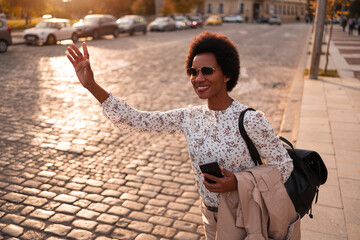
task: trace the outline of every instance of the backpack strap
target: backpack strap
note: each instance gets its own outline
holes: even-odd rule
[[[243,124],[244,120],[245,113],[250,110],[251,111],[255,111],[255,109],[251,108],[247,108],[241,112],[238,123],[241,135],[245,141],[246,144],[250,153],[251,157],[255,164],[256,165],[262,165],[262,162],[259,154],[255,146],[247,134]]]

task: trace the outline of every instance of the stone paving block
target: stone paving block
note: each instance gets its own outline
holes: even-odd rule
[[[146,213],[153,215],[163,215],[165,213],[166,209],[165,207],[159,207],[150,205],[146,205],[144,211]]]
[[[133,201],[127,200],[126,199],[122,205],[123,207],[134,210],[139,211],[143,209],[144,208],[144,204],[138,203]]]
[[[77,199],[77,197],[72,196],[65,194],[61,194],[57,196],[53,199],[56,201],[64,202],[68,203],[72,203],[76,201]]]
[[[177,211],[169,209],[169,210],[166,211],[165,215],[166,217],[170,217],[174,219],[182,219],[185,215],[185,213],[180,211]]]
[[[105,197],[98,194],[88,194],[85,198],[85,199],[90,200],[94,202],[101,202]]]
[[[318,232],[309,230],[303,230],[302,228],[301,233],[301,237],[302,239],[311,240],[349,240],[345,237],[343,237],[329,234],[323,233]]]
[[[97,219],[97,221],[104,222],[109,224],[113,224],[117,222],[119,219],[119,217],[114,215],[106,214],[101,214]]]
[[[44,229],[46,225],[44,222],[38,220],[32,219],[27,219],[21,223],[21,226],[28,228],[30,228],[40,230],[44,230]]]
[[[86,229],[89,230],[93,230],[98,223],[95,221],[80,219],[78,219],[74,221],[73,220],[72,225],[78,228]]]
[[[132,221],[128,226],[128,228],[139,232],[151,233],[154,227],[154,225],[150,223],[139,221]]]
[[[95,233],[107,235],[109,235],[112,231],[114,228],[114,226],[113,225],[103,224],[99,224],[96,226]]]
[[[130,239],[134,239],[137,234],[138,233],[136,233],[132,231],[120,228],[116,228],[111,235],[112,238],[123,240]]]
[[[110,208],[108,212],[108,213],[113,214],[120,216],[125,216],[129,214],[130,210],[126,208],[119,206],[114,206]]]
[[[11,193],[13,192],[9,193],[2,197],[3,200],[7,200],[12,202],[19,203],[23,201],[27,198],[27,196],[22,194],[16,193]]]
[[[167,188],[163,188],[161,191],[162,194],[168,195],[175,196],[177,197],[182,195],[183,191],[181,189]]]
[[[186,213],[183,219],[185,221],[194,222],[192,223],[201,224],[199,225],[203,224],[202,219],[202,215],[200,214]]]
[[[73,203],[75,206],[80,206],[78,207],[84,208],[88,207],[91,203],[91,201],[82,199],[79,200]]]
[[[66,213],[73,214],[75,215],[79,210],[80,212],[80,207],[75,206],[67,204],[61,204],[60,206],[56,208],[57,213],[58,212],[62,212]]]
[[[22,227],[12,224],[8,224],[10,225],[5,226],[2,230],[3,233],[9,235],[13,237],[17,237],[21,235],[22,233],[23,235],[24,229]]]
[[[47,203],[48,201],[49,200],[45,198],[41,198],[33,196],[29,196],[23,203],[29,205],[35,206],[36,207],[40,207]]]
[[[85,192],[89,193],[100,194],[103,190],[103,189],[99,187],[87,186],[82,190]]]
[[[163,207],[167,205],[168,203],[168,201],[166,200],[154,199],[150,199],[148,203],[148,204],[156,206]]]
[[[21,239],[28,240],[40,239],[44,239],[46,236],[46,234],[44,233],[32,230],[28,230],[30,231],[26,231],[22,236],[21,234]]]
[[[95,210],[99,212],[106,212],[109,208],[110,206],[106,204],[100,203],[91,203],[88,207],[88,209],[93,210]]]
[[[37,188],[42,184],[42,182],[33,180],[28,180],[24,182],[23,181],[22,186],[26,187]]]
[[[351,179],[341,178],[339,180],[342,198],[345,199],[345,198],[356,199],[360,200],[360,181]]]
[[[60,223],[64,224],[71,223],[75,218],[75,216],[71,215],[64,214],[60,213],[56,213],[56,214],[52,216],[49,220],[51,223]]]
[[[45,220],[49,219],[51,216],[55,214],[55,212],[54,211],[50,211],[41,209],[37,209],[31,213],[30,216],[31,217],[37,218]]]
[[[1,218],[1,221],[4,223],[9,223],[7,224],[11,223],[17,225],[18,225],[23,221],[25,220],[25,217],[14,214],[6,214],[5,216]]]
[[[5,189],[6,191],[11,192],[20,192],[23,188],[24,187],[17,185],[12,184],[8,185]]]
[[[88,219],[94,219],[96,218],[101,214],[98,212],[85,209],[81,209],[76,215],[78,217],[80,217]]]
[[[55,172],[46,171],[42,171],[38,173],[38,177],[39,176],[50,178],[54,177],[56,174]]]
[[[129,218],[136,220],[143,221],[145,222],[149,220],[148,219],[152,216],[151,215],[141,212],[136,211],[132,211],[129,215]]]
[[[349,223],[347,223],[347,227],[348,239],[346,240],[357,240],[359,238],[360,234],[360,228],[359,224]]]
[[[152,235],[142,233],[138,235],[135,239],[136,240],[158,240],[158,238]]]
[[[22,210],[24,207],[24,205],[12,203],[13,202],[7,203],[7,202],[1,206],[0,209],[5,212],[8,213],[17,213],[17,212]]]
[[[189,205],[178,203],[170,202],[167,207],[170,209],[180,211],[185,211],[189,210],[190,206],[189,208]]]
[[[82,239],[84,240],[87,239],[92,239],[93,237],[93,233],[89,231],[81,229],[73,229],[67,236],[67,237],[75,239],[80,239],[78,240]]]
[[[314,219],[307,217],[302,218],[301,223],[301,229],[304,230],[315,231],[315,232],[327,234],[336,236],[346,238],[346,228],[344,220],[345,217],[342,209],[324,206],[317,204],[316,205],[313,210]]]
[[[153,235],[157,235],[167,238],[171,238],[172,240],[172,238],[176,233],[177,232],[176,229],[164,226],[158,225],[156,225],[153,230],[152,233]]]
[[[151,223],[158,225],[162,225],[165,226],[170,227],[174,221],[173,219],[167,217],[157,216],[154,216],[150,217],[148,221]]]
[[[55,198],[53,197],[57,196],[57,194],[49,191],[43,191],[39,193],[38,196],[41,197],[49,199]]]
[[[103,203],[109,205],[114,206],[118,205],[119,206],[124,202],[118,198],[112,197],[107,197],[103,199],[102,202]]]
[[[189,232],[195,232],[196,228],[197,230],[197,225],[193,223],[186,222],[184,221],[176,220],[173,225],[174,229],[175,228]]]
[[[176,240],[198,240],[199,238],[200,237],[196,234],[187,232],[178,232],[174,237],[173,239]]]
[[[117,191],[113,190],[105,190],[100,194],[104,196],[120,197],[121,194],[122,196],[122,192]]]
[[[58,235],[64,237],[70,232],[71,228],[71,227],[60,224],[52,224],[48,226],[44,231],[50,233]]]

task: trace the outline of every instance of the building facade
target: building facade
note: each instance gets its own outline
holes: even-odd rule
[[[283,22],[287,22],[304,21],[307,14],[307,0],[206,0],[204,7],[203,12],[205,16],[213,15],[217,15],[224,16],[235,14],[239,14],[245,19],[249,22],[260,21],[264,20],[273,15],[280,15]]]

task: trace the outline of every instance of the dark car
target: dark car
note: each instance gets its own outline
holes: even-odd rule
[[[5,53],[7,50],[8,46],[12,44],[11,31],[11,30],[6,21],[4,18],[0,18],[0,53]]]
[[[137,15],[127,15],[121,18],[116,21],[117,22],[120,33],[129,33],[130,35],[134,35],[135,32],[141,32],[144,34],[148,33],[147,32],[147,26],[145,18],[141,16]]]
[[[74,26],[77,30],[77,33],[78,37],[93,37],[93,39],[98,39],[102,36],[107,35],[112,35],[115,37],[117,37],[119,33],[119,29],[116,20],[113,16],[109,15],[95,14],[91,14],[93,15],[88,15],[80,22],[74,24]]]

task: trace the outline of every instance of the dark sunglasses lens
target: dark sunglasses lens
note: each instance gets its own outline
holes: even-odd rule
[[[194,68],[188,68],[187,70],[187,74],[189,77],[193,76],[197,76],[198,73],[196,69]]]
[[[206,66],[202,68],[201,71],[203,75],[209,75],[213,74],[214,70],[211,66]]]

